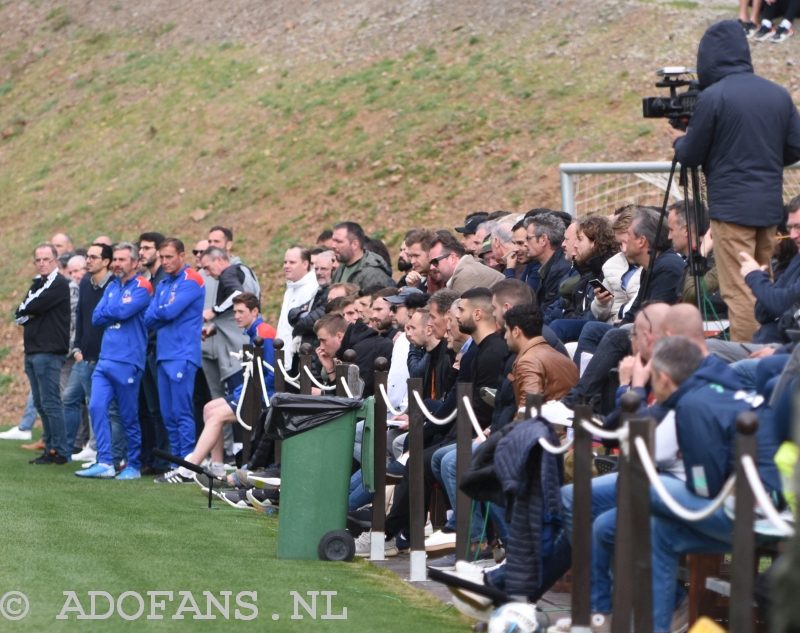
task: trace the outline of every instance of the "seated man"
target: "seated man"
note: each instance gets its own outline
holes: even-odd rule
[[[213,400],[205,405],[203,413],[204,429],[197,441],[194,451],[184,459],[195,464],[200,464],[210,452],[212,465],[207,469],[215,475],[224,476],[222,425],[237,423],[236,413],[243,386],[238,386],[232,395]],[[274,366],[274,348],[272,342],[276,335],[275,329],[264,322],[259,313],[259,301],[254,294],[245,292],[233,298],[233,313],[237,323],[249,337],[252,344],[255,337],[260,336],[264,341],[264,359],[269,365]],[[161,483],[194,483],[194,473],[182,467],[173,474],[164,475],[156,479]],[[272,398],[274,385],[274,373],[264,367],[264,379],[267,390],[266,399]]]
[[[571,268],[571,252],[566,258],[562,246],[566,228],[563,221],[553,213],[544,213],[535,216],[526,218],[524,222],[527,232],[528,250],[532,259],[540,263],[539,276],[541,281],[537,293],[537,303],[544,313],[559,297],[558,293],[560,284]]]

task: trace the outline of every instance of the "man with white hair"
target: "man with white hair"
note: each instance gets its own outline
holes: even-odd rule
[[[333,272],[335,268],[336,259],[333,251],[328,250],[318,254],[314,263],[314,270],[319,286],[326,286],[330,285]]]
[[[507,265],[507,259],[514,251],[513,228],[515,224],[515,216],[505,216],[494,225],[491,232],[491,244],[493,257],[499,264],[498,268],[502,273]]]

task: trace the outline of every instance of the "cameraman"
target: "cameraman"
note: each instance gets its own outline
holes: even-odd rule
[[[758,326],[754,312],[755,298],[738,272],[742,258],[751,257],[761,265],[770,265],[776,227],[783,219],[783,167],[800,160],[800,117],[790,96],[784,88],[754,74],[749,47],[743,29],[737,21],[722,21],[711,26],[704,35],[698,49],[697,74],[704,91],[698,96],[695,109],[686,132],[670,128],[675,154],[680,164],[690,167],[703,166],[707,184],[709,208],[722,296],[729,308],[731,341],[750,342]]]

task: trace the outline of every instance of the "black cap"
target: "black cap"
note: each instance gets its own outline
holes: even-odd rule
[[[488,216],[476,216],[467,221],[464,226],[460,227],[455,227],[455,231],[462,234],[468,235],[476,233],[479,226],[485,222]]]
[[[422,291],[415,287],[405,286],[400,291],[398,295],[388,297],[384,297],[384,300],[392,304],[398,305],[403,304],[408,296],[414,294],[423,294]]]

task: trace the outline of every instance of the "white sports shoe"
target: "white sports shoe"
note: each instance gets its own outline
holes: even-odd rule
[[[371,556],[371,532],[365,531],[360,534],[355,540],[356,551],[355,555],[356,557],[367,558]],[[390,541],[385,542],[384,553],[386,557],[393,557],[398,555],[398,550],[396,546],[395,539],[388,540]]]
[[[32,438],[32,433],[30,430],[24,431],[20,430],[18,426],[16,426],[7,431],[0,433],[0,439],[11,440],[23,440],[30,441]]]
[[[87,446],[83,450],[78,453],[72,455],[72,461],[77,462],[91,462],[95,461],[98,453]]]

